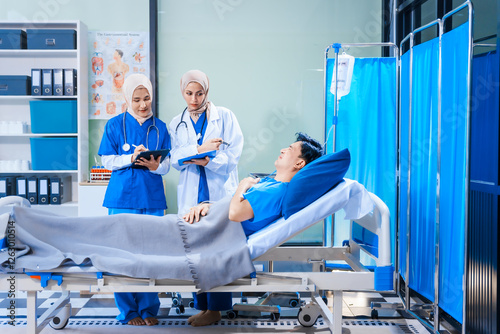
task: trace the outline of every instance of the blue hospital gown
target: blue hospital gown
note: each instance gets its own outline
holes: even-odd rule
[[[243,196],[250,204],[254,214],[254,218],[241,222],[246,237],[270,224],[282,216],[282,203],[288,187],[289,182],[282,182],[266,177],[247,191]]]

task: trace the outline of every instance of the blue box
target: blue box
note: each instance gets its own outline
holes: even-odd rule
[[[31,76],[4,75],[0,75],[0,95],[31,95]]]
[[[33,170],[77,170],[78,155],[77,146],[77,138],[56,138],[45,137],[41,138],[30,138],[31,150],[31,162]]]
[[[20,29],[0,29],[0,49],[27,49],[27,37],[26,32]]]
[[[76,49],[76,31],[71,29],[27,29],[27,49],[55,49],[59,50],[64,49]]]
[[[77,133],[77,105],[76,100],[57,100],[53,101],[40,100],[30,101],[31,133]]]

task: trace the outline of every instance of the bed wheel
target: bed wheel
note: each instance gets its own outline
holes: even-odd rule
[[[379,317],[378,311],[376,309],[372,309],[371,312],[371,319],[378,319]]]
[[[271,313],[270,316],[271,321],[278,321],[280,318],[280,313]]]
[[[229,319],[233,319],[237,318],[238,314],[238,311],[231,310],[226,313],[226,314],[228,318]]]
[[[56,330],[61,330],[65,328],[69,322],[69,319],[68,319],[63,323],[62,323],[60,318],[56,317],[54,317],[52,321],[49,322],[50,327],[51,327]],[[57,325],[56,323],[57,321]]]
[[[289,306],[292,308],[294,308],[298,306],[299,304],[299,300],[297,299],[291,299],[289,302]]]
[[[314,308],[309,304],[307,304],[299,309],[297,316],[297,318],[300,324],[304,327],[311,327],[315,324],[317,319],[319,316],[319,311]]]
[[[188,303],[188,307],[193,308],[194,308],[194,301],[192,300]]]
[[[65,328],[68,324],[69,322],[69,318],[71,315],[71,304],[68,303],[59,311],[49,323],[50,327],[51,327],[56,330],[60,330]]]
[[[180,305],[181,303],[179,299],[180,298],[174,297],[172,299],[172,306],[176,307]]]
[[[183,314],[184,314],[185,310],[185,309],[184,305],[180,304],[177,308],[176,306],[176,312],[178,315]]]

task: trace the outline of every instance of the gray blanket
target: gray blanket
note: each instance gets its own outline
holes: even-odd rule
[[[89,262],[100,271],[140,278],[169,279],[177,279],[193,281],[202,292],[217,286],[224,285],[249,274],[254,271],[241,224],[229,221],[228,214],[230,196],[212,205],[209,214],[199,222],[191,225],[186,223],[176,215],[168,215],[161,217],[143,215],[125,214],[97,217],[62,217],[28,208],[14,207],[12,215],[15,221],[15,269],[24,269],[28,271],[51,270],[71,261],[78,265]],[[0,271],[6,272],[13,271],[9,267],[9,252],[1,252],[0,257]]]

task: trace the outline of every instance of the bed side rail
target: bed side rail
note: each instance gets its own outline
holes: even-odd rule
[[[391,247],[390,214],[387,206],[379,197],[372,193],[369,194],[375,205],[373,211],[359,219],[351,220],[349,245],[351,249],[351,254],[359,261],[361,252],[362,251],[374,258],[376,263],[375,276],[375,290],[393,290],[393,277],[394,269],[391,259]]]

